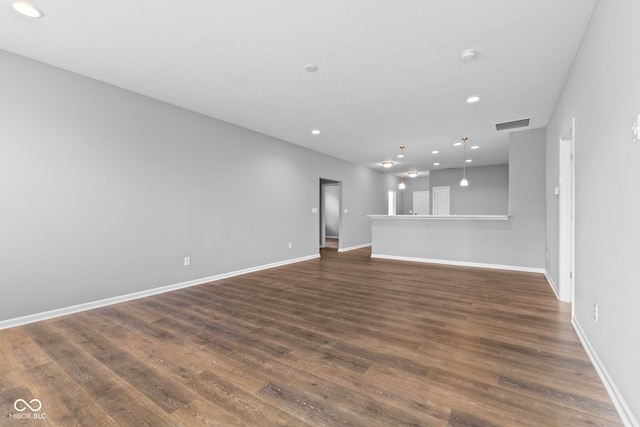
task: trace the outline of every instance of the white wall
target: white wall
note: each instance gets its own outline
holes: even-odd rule
[[[319,206],[319,178],[323,177],[342,181],[344,207],[350,210],[343,218],[342,248],[370,243],[370,224],[366,214],[385,213],[387,190],[398,185],[396,178],[287,143],[24,58],[0,51],[0,79],[5,82],[0,99],[1,134],[0,179],[0,284],[0,321],[244,269],[318,254],[319,216],[311,211]],[[183,258],[190,255],[192,266],[183,267]]]
[[[597,4],[570,73],[547,128],[547,165],[546,188],[547,210],[547,245],[550,255],[546,268],[553,280],[558,282],[558,199],[553,194],[553,188],[558,185],[558,140],[570,126],[572,117],[576,118],[575,161],[576,184],[575,217],[576,248],[575,273],[575,321],[584,334],[600,361],[637,421],[640,417],[640,309],[640,243],[640,193],[636,188],[640,180],[640,142],[632,143],[632,126],[635,116],[640,113],[640,66],[638,22],[640,2],[636,0],[600,0]],[[595,322],[592,315],[592,305],[597,302],[599,306],[599,322]]]

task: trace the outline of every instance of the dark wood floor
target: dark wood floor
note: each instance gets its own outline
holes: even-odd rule
[[[0,425],[104,426],[304,426],[616,426],[622,424],[570,323],[569,305],[557,301],[542,275],[371,259],[367,249],[341,253],[324,248],[322,258],[211,283],[73,315],[0,331]],[[33,417],[18,419],[14,404],[19,399],[40,399],[43,409],[33,413],[20,402],[16,406]]]

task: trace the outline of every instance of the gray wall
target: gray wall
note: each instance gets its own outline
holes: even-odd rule
[[[466,173],[469,183],[469,187],[460,187],[459,183],[463,174],[462,168],[455,169],[435,170],[430,172],[430,187],[450,186],[450,215],[503,215],[508,213],[509,202],[509,165],[494,165],[492,166],[468,167]]]
[[[640,420],[640,334],[637,329],[640,324],[640,263],[640,193],[636,188],[640,180],[640,142],[632,143],[632,126],[635,116],[640,113],[640,57],[637,53],[639,40],[637,19],[640,14],[640,2],[636,0],[608,0],[598,1],[581,45],[547,128],[547,166],[546,189],[547,211],[547,246],[550,254],[546,268],[553,280],[558,284],[558,200],[552,189],[558,185],[559,139],[570,126],[572,116],[576,119],[575,160],[576,187],[575,200],[575,320],[586,336],[603,365],[635,415],[636,421]],[[599,303],[599,322],[594,322],[592,315],[592,304]]]
[[[397,190],[397,194],[401,195],[401,209],[396,213],[399,215],[401,214],[406,215],[411,214],[413,210],[413,191],[429,191],[429,176],[419,177],[414,178],[408,178],[404,180],[406,186],[405,190]]]
[[[545,263],[545,179],[544,175],[545,165],[545,148],[546,128],[518,131],[510,133],[509,151],[509,212],[513,229],[513,245],[511,250],[518,251],[530,261],[531,265],[543,267]]]
[[[375,255],[498,265],[538,270],[542,271],[544,266],[545,204],[544,193],[545,129],[536,129],[510,133],[509,158],[509,185],[510,217],[508,221],[481,221],[446,219],[419,219],[413,218],[373,219],[373,251]]]
[[[0,321],[210,276],[318,254],[319,216],[311,211],[319,205],[319,177],[343,182],[343,207],[350,211],[343,216],[342,248],[370,243],[370,223],[366,214],[386,213],[386,190],[397,186],[398,179],[219,121],[24,58],[0,51],[0,77],[5,83],[0,100],[1,129],[0,186],[2,205],[0,212],[0,299],[3,303]],[[192,266],[183,267],[183,257],[191,256]]]

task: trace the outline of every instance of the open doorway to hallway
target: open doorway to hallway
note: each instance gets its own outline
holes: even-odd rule
[[[333,180],[320,178],[320,183],[320,238],[319,247],[323,248],[340,249],[341,216],[341,182]]]

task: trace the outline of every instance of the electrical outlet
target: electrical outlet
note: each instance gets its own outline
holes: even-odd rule
[[[594,303],[593,306],[593,317],[595,322],[598,322],[599,318],[599,307],[598,303]]]
[[[184,257],[184,266],[190,266],[191,262],[191,261],[190,257]]]

